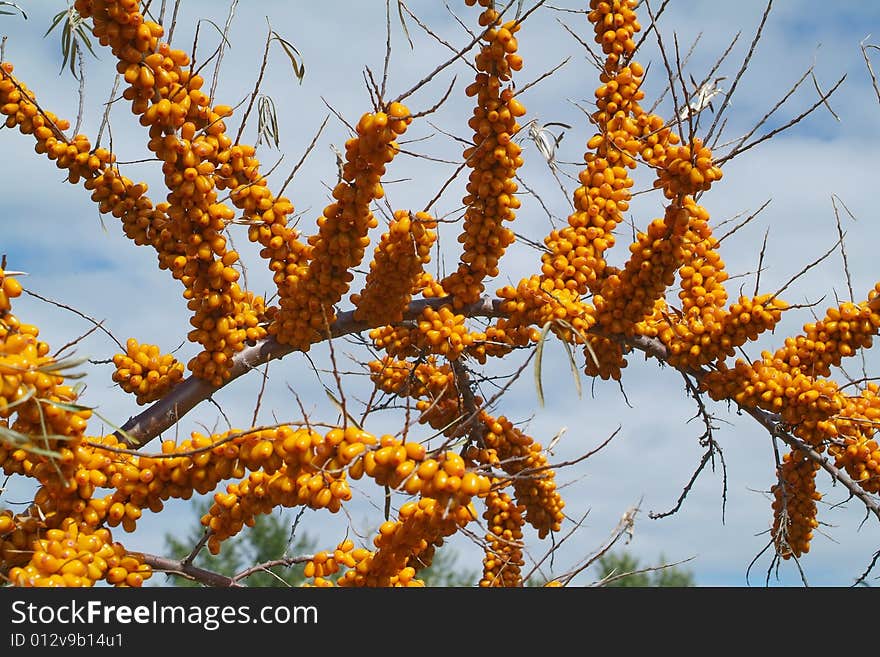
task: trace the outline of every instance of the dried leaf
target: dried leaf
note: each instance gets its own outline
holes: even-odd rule
[[[280,146],[279,139],[279,133],[277,119],[277,114],[273,99],[266,95],[260,95],[258,102],[258,133],[257,146],[264,140],[272,142],[277,150]]]
[[[272,30],[272,40],[277,40],[285,52],[290,60],[296,76],[301,84],[305,74],[305,65],[301,53],[288,41],[281,37],[278,33]]]
[[[414,49],[414,45],[409,33],[408,28],[405,21],[403,11],[403,5],[402,0],[397,0],[397,6],[400,23],[401,23],[403,30],[411,49]]]

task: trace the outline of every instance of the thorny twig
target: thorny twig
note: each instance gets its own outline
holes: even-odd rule
[[[748,67],[760,39],[766,22],[772,7],[773,0],[769,0],[748,51],[739,70],[736,75],[726,96],[725,103],[723,103],[715,117],[713,122],[705,138],[705,143],[709,143],[715,130],[726,110],[730,106],[730,102],[741,79]]]
[[[226,23],[222,35],[221,42],[218,47],[217,58],[213,75],[212,82],[208,96],[209,102],[213,102],[215,91],[218,83],[221,64],[225,51],[226,46],[228,42],[228,34],[232,23],[238,0],[232,0],[228,13]]]

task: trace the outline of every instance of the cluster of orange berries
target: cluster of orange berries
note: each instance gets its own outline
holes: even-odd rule
[[[587,142],[586,167],[579,175],[581,185],[574,193],[574,213],[568,217],[568,226],[560,230],[554,230],[544,239],[549,251],[542,256],[542,275],[556,281],[556,287],[573,289],[583,296],[589,289],[597,290],[606,273],[605,251],[615,245],[613,231],[622,220],[622,212],[628,209],[631,196],[628,190],[634,184],[626,169],[636,165],[633,156],[643,149],[643,143],[638,139],[651,121],[636,122],[631,118],[645,115],[637,103],[645,94],[640,88],[644,70],[636,61],[618,71],[609,62],[600,77],[603,83],[596,91],[597,109],[592,118],[600,131]]]
[[[141,344],[134,338],[129,338],[126,343],[126,353],[114,354],[113,361],[116,368],[112,377],[126,392],[136,394],[137,404],[145,404],[162,397],[183,378],[184,366],[170,354],[161,354],[158,345]]]
[[[116,158],[104,148],[92,148],[84,134],[68,140],[63,131],[70,127],[69,122],[37,107],[32,93],[12,76],[13,65],[4,62],[0,67],[0,113],[7,115],[6,127],[18,127],[23,134],[32,134],[36,140],[35,151],[55,161],[57,167],[68,170],[68,181],[75,183],[83,179],[85,188],[93,191],[92,199],[98,202],[101,213],[110,213],[122,219],[125,233],[138,244],[154,244],[165,220],[164,213],[167,204],[154,208],[151,201],[144,195],[147,186],[141,183],[135,184],[112,167]]]
[[[543,326],[549,323],[558,325],[553,328],[561,338],[574,343],[581,342],[586,332],[595,325],[595,309],[581,300],[579,294],[567,288],[559,289],[554,287],[553,281],[536,276],[532,276],[519,282],[518,287],[506,286],[497,291],[498,296],[502,301],[499,308],[506,318],[506,322],[499,321],[496,326],[504,329],[505,333],[517,335],[519,327]],[[525,333],[530,337],[536,337],[532,331],[527,329]],[[564,327],[567,323],[571,328]]]
[[[690,216],[686,209],[671,205],[666,208],[665,218],[652,221],[646,232],[640,232],[636,240],[630,247],[631,256],[622,271],[610,274],[602,283],[601,293],[594,296],[598,324],[611,333],[622,335],[632,334],[634,326],[654,309],[656,301],[664,296],[666,290],[674,281],[674,275],[679,263],[681,245],[688,227]]]
[[[367,586],[369,569],[371,565],[371,559],[374,553],[368,549],[363,547],[355,548],[353,541],[346,539],[338,545],[332,553],[325,551],[318,552],[305,564],[304,572],[305,577],[313,580],[311,584],[305,584],[305,586],[323,587],[331,587],[336,585],[328,576],[339,572],[343,567],[355,570],[358,574],[340,578],[340,586]],[[401,586],[423,586],[423,581],[415,579],[416,569],[411,566],[403,567],[397,574],[389,576],[385,585],[394,587]],[[369,581],[374,584],[376,577],[371,577]]]
[[[422,362],[416,364],[386,356],[382,360],[372,361],[368,364],[371,379],[379,390],[403,397],[409,397],[416,400],[416,408],[421,411],[419,422],[443,431],[448,435],[456,431],[456,423],[463,415],[463,405],[450,364],[438,365],[436,356],[429,356]],[[483,399],[476,397],[475,402],[480,405]]]
[[[64,383],[63,370],[49,352],[49,344],[38,340],[39,330],[36,326],[21,323],[11,312],[9,300],[20,295],[21,287],[17,280],[0,270],[0,287],[4,309],[0,311],[0,422],[24,438],[20,443],[0,439],[0,467],[7,474],[17,473],[35,477],[45,484],[62,485],[60,475],[63,468],[49,462],[52,451],[76,443],[84,433],[91,411],[85,407],[72,408],[66,405],[76,403],[77,391]]]
[[[666,198],[673,199],[707,190],[711,187],[712,183],[722,178],[722,170],[713,163],[711,148],[705,147],[699,138],[694,138],[693,143],[689,145],[670,146],[667,151],[664,165],[661,169],[654,183],[654,188],[662,188]]]
[[[304,505],[336,512],[341,508],[341,503],[351,498],[351,491],[346,480],[345,468],[367,445],[375,443],[375,437],[355,429],[332,429],[324,435],[307,428],[278,427],[248,434],[246,440],[238,445],[237,453],[233,458],[251,472],[245,480],[227,485],[226,493],[215,493],[215,503],[201,521],[213,531],[208,547],[215,553],[220,550],[220,542],[240,531],[244,524],[250,524],[256,515],[271,512],[272,508]],[[226,456],[232,456],[233,449],[227,445],[223,447]]]
[[[523,584],[521,569],[524,563],[522,537],[523,517],[524,507],[514,502],[507,493],[494,487],[485,498],[486,508],[482,516],[486,521],[488,529],[486,536],[486,553],[483,560],[483,574],[478,586],[485,587],[519,587]]]
[[[609,64],[616,64],[623,56],[630,55],[635,49],[634,34],[641,29],[634,10],[638,4],[638,0],[591,0],[588,18],[593,25],[595,33],[595,41],[601,46]]]
[[[466,316],[455,312],[450,304],[445,304],[436,310],[430,306],[425,307],[418,323],[417,346],[423,347],[427,352],[442,355],[451,360],[459,357],[465,349],[471,347],[476,339],[481,339],[481,335],[472,333],[465,324]]]
[[[161,210],[167,218],[151,242],[159,253],[160,267],[169,269],[185,288],[184,296],[193,315],[189,339],[202,345],[203,351],[187,364],[194,374],[219,386],[228,377],[232,356],[244,346],[247,325],[235,321],[240,318],[253,328],[259,324],[249,303],[254,300],[238,287],[237,252],[226,249],[226,239],[221,235],[235,213],[217,200],[214,179],[215,168],[229,157],[231,140],[225,133],[223,118],[231,114],[231,109],[225,106],[209,107],[211,99],[201,90],[204,80],[185,67],[189,62],[188,54],[159,41],[164,32],[162,26],[144,19],[136,3],[105,3],[80,1],[75,5],[83,18],[92,18],[94,33],[103,45],[108,45],[119,60],[117,70],[129,84],[122,95],[132,102],[131,110],[149,130],[148,148],[162,161],[166,185],[170,191]]]
[[[442,545],[445,538],[451,535],[474,519],[475,510],[471,504],[448,506],[429,496],[419,500],[407,502],[400,507],[397,521],[388,520],[381,524],[373,542],[376,549],[356,548],[350,539],[341,542],[333,552],[323,551],[316,553],[304,566],[304,576],[314,579],[312,585],[318,587],[422,587],[425,583],[416,577],[419,570],[430,566],[436,547]],[[335,582],[327,577],[338,573],[345,567],[345,571]]]
[[[12,76],[13,65],[4,62],[0,67],[0,113],[7,114],[6,127],[18,127],[23,134],[31,134],[36,138],[35,151],[55,161],[58,168],[68,169],[68,181],[75,183],[82,180],[85,188],[92,191],[92,199],[98,202],[100,213],[111,213],[122,220],[125,234],[138,245],[155,245],[166,221],[164,213],[169,204],[165,203],[155,207],[145,193],[147,186],[142,183],[136,184],[113,168],[116,158],[105,148],[92,148],[88,139],[82,134],[68,140],[64,133],[70,126],[67,120],[58,118],[54,113],[39,109],[31,92]]]
[[[701,318],[684,319],[680,321],[664,321],[657,327],[658,336],[668,349],[668,360],[672,365],[680,367],[699,366],[722,357],[732,356],[735,348],[750,340],[756,340],[758,335],[775,327],[781,319],[782,312],[788,308],[788,304],[768,293],[752,298],[742,296],[726,310],[720,309],[714,314],[715,321],[710,321],[707,313]],[[691,272],[685,268],[685,273]]]
[[[369,241],[368,230],[379,224],[370,210],[370,203],[385,196],[380,180],[385,171],[385,165],[391,161],[399,150],[396,140],[413,120],[409,109],[399,103],[391,103],[387,112],[365,113],[356,126],[357,137],[348,140],[345,145],[346,159],[342,169],[342,179],[333,190],[334,202],[327,206],[318,220],[319,232],[308,239],[310,249],[308,266],[298,275],[289,276],[291,285],[289,292],[281,295],[280,306],[275,323],[269,328],[280,342],[291,344],[302,350],[307,350],[311,344],[327,336],[327,328],[335,319],[333,307],[344,295],[353,279],[351,269],[361,263]]]
[[[111,543],[109,531],[97,527],[107,517],[105,500],[90,500],[95,488],[110,483],[99,469],[89,470],[93,448],[86,446],[84,434],[91,411],[85,406],[76,406],[77,392],[65,383],[63,370],[49,354],[49,345],[37,339],[38,327],[23,324],[12,314],[10,300],[22,294],[20,283],[0,270],[0,408],[0,426],[9,428],[26,439],[20,443],[0,439],[0,467],[6,475],[20,474],[34,478],[40,484],[27,511],[17,515],[0,510],[0,570],[12,584],[22,586],[90,586],[100,579],[115,585],[141,586],[151,570],[117,543]]]
[[[680,289],[678,296],[681,301],[681,311],[682,319],[690,323],[702,323],[711,334],[721,321],[721,308],[726,304],[728,297],[726,289],[723,284],[729,277],[724,269],[725,265],[718,252],[719,243],[713,235],[709,222],[709,214],[704,207],[696,204],[691,196],[687,196],[682,203],[690,215],[689,225],[681,247],[681,265],[678,270]]]
[[[422,582],[414,578],[418,569],[429,566],[432,561],[435,547],[441,545],[444,540],[476,518],[476,512],[472,504],[447,504],[429,497],[424,497],[419,500],[407,502],[400,507],[397,520],[383,523],[374,539],[375,551],[369,553],[339,578],[337,586],[356,587],[423,586]]]
[[[783,462],[779,468],[779,480],[771,489],[774,499],[772,506],[774,514],[772,533],[777,552],[783,559],[801,556],[809,551],[814,529],[818,527],[816,502],[823,496],[815,488],[815,476],[820,466],[799,452],[789,452],[783,456]]]
[[[421,443],[403,441],[390,435],[380,437],[378,449],[367,451],[349,466],[348,473],[354,479],[358,479],[365,474],[381,485],[425,498],[430,497],[444,503],[465,503],[473,497],[487,494],[491,485],[488,477],[468,469],[463,458],[453,451],[447,451],[434,458],[427,456],[425,447]]]
[[[873,337],[880,329],[880,302],[872,301],[858,303],[844,302],[838,307],[830,307],[822,320],[804,325],[802,335],[786,338],[784,347],[776,353],[793,367],[799,367],[803,372],[823,376],[830,376],[830,368],[840,365],[843,358],[854,355],[858,350],[869,348],[873,342]],[[872,292],[877,293],[880,289],[879,283]]]
[[[12,76],[13,67],[11,63],[5,62],[0,65],[0,113],[6,116],[5,126],[10,128],[17,127],[24,134],[33,134],[37,142],[35,149],[38,153],[44,153],[54,160],[59,168],[69,170],[69,179],[74,182],[100,168],[111,156],[103,148],[99,154],[91,154],[88,141],[84,135],[78,135],[68,142],[62,131],[69,128],[69,122],[60,119],[50,112],[44,112],[36,105],[34,95],[27,87]]]
[[[446,394],[455,387],[453,371],[448,364],[439,365],[436,356],[431,355],[417,364],[387,356],[368,363],[371,379],[380,390],[389,393],[416,398],[425,397],[438,398]]]
[[[880,492],[880,448],[875,437],[877,424],[880,420],[880,386],[873,382],[869,382],[858,397],[846,397],[847,404],[835,418],[839,436],[838,440],[828,445],[828,453],[835,458],[835,466],[843,469],[868,492],[875,493]]]
[[[151,568],[140,560],[137,555],[129,553],[118,543],[111,543],[109,530],[83,531],[73,518],[66,518],[57,529],[47,529],[40,539],[34,541],[29,562],[21,567],[14,567],[9,570],[8,579],[14,586],[35,587],[76,587],[91,586],[99,580],[105,580],[112,585],[139,587],[153,574]]]
[[[508,354],[513,348],[524,347],[536,342],[540,339],[540,331],[536,327],[512,323],[507,318],[499,318],[496,322],[486,327],[484,340],[475,340],[474,345],[466,353],[481,364],[485,364],[487,357],[502,357]]]
[[[403,320],[404,311],[411,299],[414,291],[423,282],[420,276],[423,272],[423,268],[430,260],[430,251],[436,239],[436,221],[424,212],[413,213],[401,210],[396,212],[387,232],[382,235],[368,273],[364,289],[360,293],[350,296],[355,306],[354,316],[356,320],[365,321],[370,327],[397,323]]]
[[[466,207],[463,231],[457,240],[464,246],[458,269],[443,280],[442,285],[454,298],[454,303],[459,307],[476,302],[484,290],[483,279],[498,276],[498,262],[514,239],[513,232],[503,225],[515,219],[515,211],[520,205],[514,180],[517,170],[522,164],[521,147],[512,139],[520,129],[516,119],[525,114],[525,109],[515,97],[511,85],[502,89],[502,84],[511,79],[511,72],[521,69],[523,59],[516,54],[517,40],[514,35],[521,26],[515,19],[500,25],[500,15],[492,6],[482,5],[487,7],[480,17],[479,24],[486,27],[482,35],[484,43],[475,60],[477,74],[474,82],[466,88],[466,95],[476,98],[477,103],[468,125],[474,130],[473,145],[462,153],[471,171],[463,202]]]
[[[420,354],[416,345],[418,338],[418,329],[406,324],[388,325],[375,328],[369,331],[368,335],[376,349],[385,352],[391,357],[400,358],[414,357]]]
[[[541,333],[535,326],[548,326],[561,340],[576,344],[584,344],[584,352],[586,360],[585,371],[588,376],[599,376],[604,379],[620,379],[621,371],[627,364],[623,356],[626,349],[619,341],[589,331],[596,325],[596,308],[582,301],[579,293],[570,287],[558,287],[559,280],[532,276],[521,281],[517,287],[507,286],[498,290],[497,294],[503,300],[499,307],[506,315],[487,329],[484,352],[502,355],[514,345],[519,346],[539,341]]]
[[[843,397],[839,392],[836,384],[831,381],[813,378],[802,373],[796,368],[789,368],[786,363],[767,351],[763,351],[760,359],[750,364],[738,358],[732,368],[721,360],[716,369],[703,377],[701,384],[714,400],[730,399],[743,407],[755,407],[781,414],[786,422],[802,431],[816,429],[830,436],[835,435],[836,430],[828,418],[841,410]],[[813,436],[810,442],[818,444],[822,436]]]
[[[525,518],[537,531],[540,539],[549,533],[559,531],[564,518],[563,509],[564,503],[556,488],[555,473],[549,466],[541,445],[517,428],[504,416],[493,418],[484,413],[481,417],[486,429],[483,439],[485,448],[495,453],[489,455],[490,462],[499,465],[512,479],[517,503],[525,507]]]
[[[612,380],[619,381],[622,375],[622,370],[629,364],[624,356],[631,351],[630,347],[620,340],[593,333],[587,335],[584,351],[585,364],[584,369],[585,374],[590,377],[598,377],[603,380]]]
[[[7,573],[11,568],[24,566],[30,561],[33,543],[44,529],[44,524],[35,514],[28,512],[16,514],[7,509],[0,509],[0,573]]]

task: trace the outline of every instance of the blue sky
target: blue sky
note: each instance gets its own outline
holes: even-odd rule
[[[774,467],[771,439],[748,418],[712,403],[727,470],[704,471],[676,515],[652,521],[647,514],[671,509],[700,461],[702,429],[678,373],[632,354],[622,385],[587,381],[579,398],[561,345],[549,344],[544,357],[545,406],[539,408],[531,369],[512,387],[497,411],[521,422],[544,445],[563,430],[550,461],[561,462],[588,452],[619,428],[616,439],[596,456],[556,474],[573,521],[588,513],[581,527],[561,545],[547,574],[565,572],[598,549],[630,506],[641,504],[629,550],[647,564],[685,560],[701,586],[744,586],[749,565],[766,545]],[[748,70],[733,97],[722,142],[744,135],[811,65],[824,91],[844,73],[848,77],[830,102],[836,117],[824,106],[786,132],[729,162],[721,182],[701,199],[716,224],[771,202],[761,215],[722,245],[733,297],[741,285],[751,295],[762,239],[769,230],[760,290],[772,292],[837,240],[832,194],[844,202],[857,219],[842,214],[851,279],[857,301],[874,285],[877,230],[873,194],[879,105],[858,44],[880,42],[880,5],[868,2],[838,3],[833,12],[817,0],[792,0],[774,5]],[[10,269],[28,271],[24,286],[102,321],[122,343],[129,336],[172,350],[183,344],[189,325],[179,285],[157,267],[154,252],[128,242],[114,217],[100,218],[86,191],[68,184],[50,161],[34,153],[31,140],[9,130],[0,132],[0,185],[4,218],[0,246]],[[385,42],[384,2],[239,2],[215,96],[233,106],[253,90],[268,22],[303,54],[307,75],[298,83],[281,50],[273,48],[262,91],[275,99],[282,150],[260,147],[258,154],[266,171],[285,154],[269,181],[276,190],[305,150],[331,106],[351,124],[372,107],[362,76],[365,65],[381,76]],[[593,31],[580,11],[586,3],[566,2],[543,7],[529,18],[517,38],[526,64],[516,79],[523,86],[570,56],[569,64],[521,96],[531,118],[570,124],[557,154],[561,162],[578,162],[593,131],[578,105],[587,108],[598,80],[583,49],[559,22],[589,41]],[[700,80],[739,30],[743,33],[719,72],[726,90],[742,62],[766,3],[753,0],[735,3],[673,0],[659,22],[664,43],[686,50],[701,35],[685,71]],[[23,1],[28,18],[0,17],[0,35],[7,34],[6,57],[43,106],[73,121],[77,110],[77,83],[62,68],[57,33],[42,37],[62,1]],[[878,544],[878,526],[853,502],[820,473],[822,531],[800,564],[810,585],[847,586],[866,568]],[[459,158],[461,147],[440,130],[467,138],[470,106],[463,92],[474,71],[459,61],[406,101],[415,112],[433,106],[456,75],[452,96],[436,113],[414,124],[405,136],[410,150],[445,159]],[[287,385],[299,392],[313,419],[333,421],[336,417],[307,358],[297,353],[271,365],[259,422],[300,416]],[[288,188],[304,232],[310,232],[336,178],[334,151],[349,137],[345,125],[332,115],[316,146]],[[389,97],[408,89],[451,54],[410,20],[406,21],[416,48],[411,50],[393,13]],[[367,538],[381,521],[382,491],[362,481],[352,487],[363,494],[343,515],[307,512],[300,527],[329,548],[351,530]],[[391,207],[422,209],[455,168],[402,155],[388,169],[386,191]],[[815,313],[848,291],[839,251],[788,288],[789,303],[821,302]],[[56,348],[91,328],[81,317],[26,296],[15,305],[16,315],[40,326],[44,337]],[[86,56],[86,100],[82,131],[95,137],[115,73],[109,52],[98,49],[98,59]],[[89,366],[85,401],[118,424],[141,409],[111,382],[109,365]],[[569,213],[568,202],[532,143],[525,142],[522,178],[560,221]],[[158,518],[146,514],[134,536],[119,536],[130,548],[162,553],[164,534],[193,519],[186,503],[174,503]],[[112,143],[121,162],[145,158],[144,132],[122,102],[111,112]],[[235,427],[249,424],[260,380],[251,374],[214,396]],[[173,42],[189,51],[199,17],[224,25],[229,3],[183,1]],[[442,3],[414,0],[407,6],[444,41],[461,46],[471,40]],[[520,243],[509,251],[489,291],[534,272],[540,255]],[[551,224],[540,205],[526,194],[514,230],[539,242]],[[242,229],[231,235],[248,265],[248,283],[257,292],[272,292],[271,280]],[[795,117],[816,102],[817,92],[809,78],[757,135]],[[646,39],[639,61],[651,64],[645,106],[665,87],[665,72],[653,37]],[[809,308],[788,313],[776,331],[747,351],[753,358],[811,320]],[[205,403],[180,422],[179,433],[226,424],[214,405]],[[630,218],[641,229],[662,212],[661,197],[644,193],[633,200]],[[153,200],[162,199],[161,173],[154,163],[123,165],[127,176],[149,183]],[[118,349],[106,335],[96,332],[79,344],[79,355],[107,359]],[[454,267],[457,227],[446,225],[432,266]],[[451,185],[432,210],[458,218],[464,178]],[[452,542],[461,565],[478,570],[482,551],[463,535]],[[794,563],[785,563],[769,577],[771,586],[798,586],[801,578]],[[198,59],[203,62],[219,41],[215,29],[202,21]],[[334,346],[346,369],[353,370],[364,351],[341,340]],[[367,428],[376,433],[398,430],[399,416],[376,413]],[[1,498],[10,504],[28,499],[27,482],[12,480]],[[763,585],[770,563],[767,552],[756,559],[748,583]],[[527,533],[529,559],[539,560],[551,546]],[[622,264],[630,230],[622,225],[611,261]],[[476,10],[454,1],[448,4],[467,25],[475,25]],[[522,360],[514,357],[491,365],[490,374],[513,373]],[[345,382],[349,399],[365,396],[364,376]],[[319,368],[328,366],[326,345],[309,353]],[[256,121],[251,119],[244,138],[254,142]],[[185,362],[195,351],[185,343],[178,353]],[[657,111],[672,114],[669,95]],[[867,368],[876,370],[876,354],[867,354]],[[635,189],[645,189],[646,176],[639,174]],[[563,165],[563,172],[576,176],[577,166]],[[563,177],[569,197],[574,183]],[[589,571],[575,581],[590,583]],[[334,385],[325,372],[319,382]]]

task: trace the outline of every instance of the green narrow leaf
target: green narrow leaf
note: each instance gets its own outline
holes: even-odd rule
[[[78,31],[82,41],[86,47],[92,55],[97,57],[94,51],[87,31],[80,25],[77,31]]]
[[[75,413],[86,410],[93,411],[93,407],[86,406],[72,403],[40,399],[44,402],[66,411]]]
[[[44,34],[44,38],[56,27],[65,16],[67,12],[66,10],[62,10],[55,15],[52,22],[50,26]]]
[[[76,64],[78,57],[82,52],[83,44],[93,56],[97,57],[92,45],[84,19],[71,7],[56,14],[50,26],[44,34],[44,38],[50,34],[55,28],[61,25],[61,48],[63,60],[59,74],[67,67],[75,79],[79,79]]]
[[[28,19],[27,15],[22,8],[13,2],[0,2],[0,6],[10,6],[15,8],[22,16],[25,20],[29,20]],[[0,10],[0,15],[14,15],[16,12],[4,10]]]
[[[68,441],[72,439],[70,436],[56,435],[54,434],[36,437],[27,435],[9,428],[0,427],[0,438],[27,451],[50,457],[57,456],[57,452],[33,445],[34,438],[41,440],[51,440]]]
[[[547,322],[543,327],[537,345],[535,355],[535,365],[534,372],[536,388],[539,404],[542,408],[545,402],[542,383],[542,362],[544,345],[551,326],[551,322]]]
[[[264,139],[273,143],[276,149],[280,147],[280,143],[276,109],[272,98],[266,95],[261,95],[258,104],[258,144]]]
[[[597,369],[600,365],[597,355],[589,341],[588,336],[573,326],[572,324],[565,320],[556,320],[561,324],[573,332],[578,333],[584,341],[585,349],[590,355]]]

